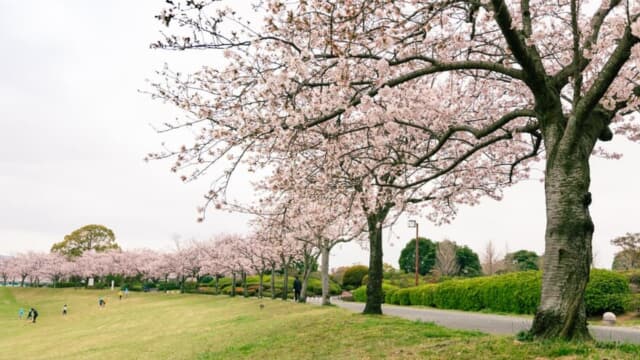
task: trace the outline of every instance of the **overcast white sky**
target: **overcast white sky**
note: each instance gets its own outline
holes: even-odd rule
[[[168,162],[142,162],[146,153],[158,150],[163,139],[152,130],[149,124],[171,120],[177,113],[138,91],[146,88],[145,80],[166,63],[187,67],[216,62],[217,58],[209,53],[191,54],[150,50],[148,45],[157,39],[161,25],[153,18],[165,1],[99,1],[0,0],[0,216],[0,255],[29,250],[48,251],[51,245],[75,229],[89,223],[103,224],[115,230],[118,243],[125,248],[170,249],[174,237],[205,239],[217,233],[246,231],[246,216],[211,211],[204,223],[196,223],[196,209],[207,186],[207,180],[185,185],[170,171]],[[544,246],[544,200],[542,183],[531,180],[508,190],[502,203],[488,200],[478,207],[461,209],[458,218],[450,225],[438,227],[420,219],[420,234],[439,241],[446,236],[481,253],[489,239],[502,251],[526,248],[542,253]],[[617,139],[606,148],[626,154],[620,161],[594,160],[592,166],[592,213],[595,224],[594,244],[597,267],[610,267],[614,250],[609,240],[626,232],[639,232],[640,191],[636,185],[640,179],[640,145]],[[415,231],[406,227],[406,219],[401,219],[386,235],[385,261],[396,266],[401,248]],[[331,266],[368,262],[368,254],[353,243],[334,251]]]

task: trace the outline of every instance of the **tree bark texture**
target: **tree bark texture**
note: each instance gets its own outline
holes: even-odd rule
[[[308,286],[308,282],[311,272],[312,261],[317,259],[317,257],[314,258],[311,254],[305,254],[304,257],[305,257],[304,264],[302,283],[299,301],[301,303],[306,303],[307,292]]]
[[[375,213],[369,215],[367,220],[368,226],[369,244],[370,252],[368,278],[368,282],[366,292],[367,298],[363,314],[382,314],[382,304],[384,300],[382,289],[383,271],[383,259],[382,236],[382,225],[389,209],[380,209]]]
[[[282,299],[286,301],[288,298],[288,264],[285,264],[283,271],[283,278],[284,276],[283,284],[283,288]]]
[[[249,296],[248,289],[247,279],[247,275],[245,271],[242,271],[241,275],[242,279],[243,287],[243,295],[244,297],[248,297]]]
[[[271,269],[270,282],[271,298],[274,299],[276,298],[275,287],[275,266],[272,266]]]
[[[545,179],[546,213],[545,252],[544,256],[541,301],[533,322],[531,331],[535,338],[542,339],[560,338],[566,340],[582,340],[591,338],[588,332],[584,294],[588,282],[592,257],[592,238],[594,227],[589,211],[589,205],[591,204],[589,159],[599,135],[607,125],[604,115],[595,112],[587,126],[575,136],[566,135],[565,131],[556,131],[549,129],[544,132],[547,155]]]
[[[232,272],[232,284],[230,296],[234,297],[236,294],[236,273],[234,272]]]
[[[325,246],[321,246],[321,270],[322,292],[322,305],[331,305],[330,299],[329,278],[329,257],[330,249]]]

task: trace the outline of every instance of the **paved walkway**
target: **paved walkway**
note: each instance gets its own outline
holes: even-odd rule
[[[418,320],[426,322],[432,322],[449,328],[481,331],[485,333],[515,335],[520,331],[529,329],[533,320],[523,317],[498,315],[426,308],[418,308],[406,306],[385,305],[383,307],[383,314],[395,316],[411,320]],[[640,330],[635,328],[591,325],[589,329],[594,338],[601,341],[614,341],[640,344]],[[356,312],[361,312],[364,308],[364,303],[346,302],[333,298],[332,303],[340,307]]]

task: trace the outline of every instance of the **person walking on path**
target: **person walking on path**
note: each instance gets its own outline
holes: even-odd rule
[[[24,308],[21,307],[18,312],[19,318],[21,320],[23,319],[25,312]]]
[[[67,315],[67,310],[68,312],[67,305],[68,304],[64,304],[62,311],[62,315],[65,316]]]
[[[300,296],[302,284],[298,276],[295,276],[295,279],[293,283],[294,293],[294,300],[296,301],[300,301]]]

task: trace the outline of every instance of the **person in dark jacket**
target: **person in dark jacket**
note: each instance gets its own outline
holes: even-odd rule
[[[36,320],[38,316],[38,313],[36,309],[32,308],[31,307],[29,314],[30,314],[32,319],[32,323],[36,323]]]
[[[297,275],[293,283],[294,293],[294,300],[296,301],[300,301],[300,296],[302,284],[298,277]]]

